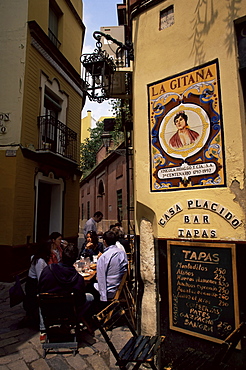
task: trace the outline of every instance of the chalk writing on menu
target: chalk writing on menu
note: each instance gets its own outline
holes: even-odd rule
[[[235,248],[235,244],[214,244],[194,242],[176,242],[168,241],[169,305],[169,310],[170,328],[176,330],[189,334],[217,342],[222,342],[239,323],[237,288]]]

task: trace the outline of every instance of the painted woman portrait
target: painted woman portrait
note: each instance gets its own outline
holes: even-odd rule
[[[176,149],[193,143],[198,139],[200,135],[196,131],[192,130],[188,127],[188,117],[185,113],[184,111],[180,111],[175,115],[174,119],[174,123],[177,128],[177,132],[170,138],[169,143],[171,147]]]

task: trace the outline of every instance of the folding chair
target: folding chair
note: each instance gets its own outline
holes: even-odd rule
[[[128,287],[128,283],[129,271],[128,269],[124,274],[122,278],[121,282],[116,292],[114,298],[110,301],[118,300],[126,309],[130,319],[131,323],[135,329],[135,304],[134,299]],[[109,315],[108,320],[110,317]]]
[[[79,323],[77,319],[74,295],[73,293],[68,294],[48,293],[39,293],[38,298],[39,304],[46,329],[46,341],[43,345],[43,357],[45,357],[47,352],[51,350],[58,352],[57,350],[61,348],[72,349],[74,357],[78,349],[77,335],[79,330]]]
[[[154,361],[156,355],[161,345],[165,338],[164,336],[148,336],[138,335],[126,315],[124,310],[121,306],[119,301],[115,300],[112,303],[99,313],[93,316],[97,326],[103,336],[114,356],[116,360],[116,364],[120,369],[125,370],[127,369],[127,364],[131,363],[135,363],[135,364],[132,370],[138,369],[143,363],[149,364],[153,370],[157,370]],[[123,347],[120,352],[117,351],[107,332],[113,328],[120,320],[120,325],[126,325],[130,329],[132,336],[128,342]]]

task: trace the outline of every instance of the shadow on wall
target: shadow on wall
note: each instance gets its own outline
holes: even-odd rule
[[[192,49],[190,55],[195,55],[194,65],[204,63],[205,59],[204,38],[211,31],[212,33],[212,27],[218,18],[219,12],[216,8],[214,4],[217,3],[213,0],[198,0],[194,14],[194,18],[191,22],[191,26],[193,33],[190,38],[193,42]],[[225,47],[227,51],[228,56],[231,54],[234,48],[234,20],[240,17],[238,15],[240,8],[240,4],[243,0],[229,0],[225,2],[227,9],[227,16],[223,19],[226,24],[226,30]]]

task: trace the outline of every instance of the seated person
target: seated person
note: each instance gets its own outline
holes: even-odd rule
[[[119,243],[124,246],[126,253],[130,253],[131,251],[129,240],[125,238],[125,233],[122,227],[119,227]]]
[[[125,238],[125,233],[123,228],[120,223],[115,223],[114,225],[110,225],[110,230],[114,232],[115,232],[118,237],[118,239],[116,243],[117,246],[122,249],[127,253],[131,253],[131,250],[129,240]]]
[[[81,250],[79,258],[84,257],[90,257],[91,261],[93,260],[93,255],[95,255],[99,257],[103,252],[103,245],[102,243],[98,241],[98,237],[96,232],[94,231],[88,231],[86,235],[86,240],[83,244]]]
[[[113,232],[114,232],[117,238],[117,239],[116,243],[115,243],[117,247],[121,249],[125,252],[130,252],[130,247],[129,243],[127,239],[126,240],[124,236],[124,232],[122,228],[123,227],[113,227],[109,230]]]
[[[69,293],[73,292],[75,295],[75,301],[77,309],[78,318],[82,319],[84,315],[88,309],[91,305],[94,299],[93,295],[89,293],[85,293],[85,287],[84,278],[79,274],[78,274],[73,265],[77,258],[78,254],[78,248],[72,244],[68,244],[68,246],[64,248],[62,255],[62,261],[58,264],[51,264],[45,267],[42,272],[39,280],[38,287],[38,291],[41,293]],[[45,325],[41,329],[40,339],[42,343],[45,339]]]
[[[26,295],[23,304],[23,306],[26,311],[26,320],[33,320],[35,321],[38,316],[38,308],[37,293],[38,281],[42,271],[47,265],[50,259],[52,246],[51,242],[42,242],[38,244],[37,250],[31,258],[31,264],[29,269],[28,274],[27,280],[25,286],[25,291]]]
[[[99,292],[100,296],[100,301],[106,302],[109,300],[113,299],[116,292],[124,274],[127,269],[128,263],[126,253],[115,245],[117,238],[114,232],[108,231],[103,234],[103,241],[106,248],[101,256],[98,260],[97,267],[97,277],[98,283],[95,283],[94,286]]]
[[[61,261],[62,257],[62,245],[61,247],[62,235],[58,232],[52,232],[50,236],[49,237],[51,244],[52,248],[51,249],[51,254],[50,259],[48,263],[49,264],[55,263],[59,263]]]

